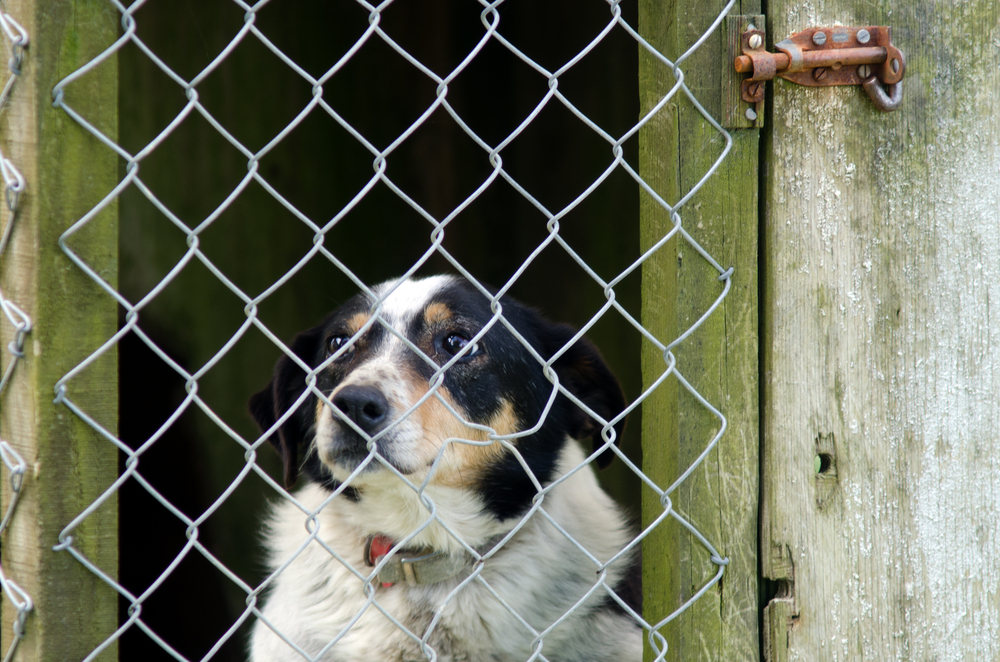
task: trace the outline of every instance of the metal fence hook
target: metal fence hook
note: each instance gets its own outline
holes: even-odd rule
[[[872,75],[863,81],[862,85],[873,103],[880,111],[889,112],[896,110],[901,104],[903,89],[903,85],[902,81],[892,84],[887,85],[885,90],[876,76]]]

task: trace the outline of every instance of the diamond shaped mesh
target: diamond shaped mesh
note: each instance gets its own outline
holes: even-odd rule
[[[684,62],[716,31],[734,3],[730,2],[696,42],[674,61],[654,49],[624,17],[620,1],[590,3],[604,12],[601,27],[578,44],[549,35],[562,49],[561,59],[535,56],[506,29],[504,1],[478,0],[479,28],[461,36],[468,48],[459,60],[428,63],[415,55],[421,35],[389,29],[396,4],[356,1],[342,17],[343,46],[319,72],[297,62],[299,45],[269,36],[262,13],[283,11],[274,3],[221,2],[212,11],[229,13],[232,32],[217,52],[204,43],[203,67],[174,65],[142,36],[144,0],[127,5],[110,0],[107,7],[121,15],[122,36],[85,66],[65,77],[53,90],[54,105],[119,156],[123,164],[121,182],[85,216],[74,221],[59,241],[66,256],[121,306],[121,330],[58,382],[55,402],[95,428],[124,455],[121,475],[104,496],[67,523],[54,553],[71,555],[120,594],[126,607],[119,629],[85,659],[93,659],[115,640],[140,633],[174,660],[211,659],[261,618],[262,595],[296,557],[287,558],[267,577],[237,569],[206,538],[212,523],[231,514],[250,527],[258,516],[227,511],[228,499],[241,490],[256,490],[297,505],[306,530],[299,551],[316,544],[353,571],[368,597],[362,612],[373,609],[402,629],[427,661],[438,657],[430,642],[442,609],[471,583],[482,585],[522,627],[534,660],[547,660],[544,640],[573,610],[541,630],[510,606],[481,574],[494,552],[470,547],[438,515],[426,487],[393,469],[376,451],[374,438],[364,464],[381,463],[421,499],[429,514],[422,527],[438,525],[449,531],[477,561],[471,574],[442,600],[422,631],[409,630],[381,602],[375,570],[353,567],[318,536],[317,511],[285,489],[260,449],[267,437],[246,435],[228,413],[218,411],[206,384],[239,343],[258,336],[307,371],[310,391],[330,408],[335,406],[316,385],[317,370],[301,363],[289,346],[286,326],[279,331],[262,310],[269,305],[295,316],[282,299],[318,264],[381,303],[389,294],[358,273],[357,233],[338,234],[370,204],[403,211],[429,240],[408,263],[392,265],[404,278],[442,265],[465,280],[490,302],[493,317],[474,342],[495,325],[518,337],[552,382],[552,399],[559,392],[602,423],[605,443],[641,487],[658,495],[663,512],[613,558],[602,562],[567,533],[546,509],[546,497],[565,477],[548,485],[533,479],[538,493],[523,521],[498,544],[498,549],[531,518],[543,518],[562,531],[594,566],[594,583],[588,594],[605,594],[640,624],[659,660],[669,645],[660,630],[719,581],[727,564],[708,539],[672,507],[672,495],[710,453],[726,430],[726,417],[682,376],[673,353],[718,307],[729,292],[731,272],[699,245],[696,232],[683,224],[685,206],[726,158],[733,141],[685,84]],[[663,355],[663,372],[611,420],[605,420],[560,383],[551,366],[576,340],[613,317]],[[74,402],[74,380],[103,354],[126,342],[155,357],[163,378],[184,393],[136,443],[105,430]],[[674,527],[679,535],[692,535],[705,549],[710,578],[676,612],[656,623],[631,610],[607,582],[607,567],[636,546],[655,527]],[[634,412],[667,380],[676,380],[719,424],[700,456],[668,486],[652,480],[632,456],[616,447],[614,425]],[[142,291],[126,292],[112,286],[73,250],[73,240],[103,208],[127,199],[152,211],[146,214],[171,227],[173,268],[149,277]],[[122,489],[141,495],[143,507],[184,534],[182,541],[149,559],[140,590],[128,588],[84,557],[73,540],[79,524]],[[677,337],[665,338],[644,326],[620,295],[645,262],[675,237],[694,250],[716,277],[704,286],[719,290],[715,303]],[[671,102],[692,103],[724,143],[711,169],[677,200],[663,199],[626,155],[638,132]],[[504,315],[501,296],[520,287],[536,265],[556,254],[580,290],[599,289],[603,302],[579,322],[579,333],[552,358],[540,355]],[[137,145],[101,134],[73,105],[74,86],[110,58],[128,52],[152,65],[163,120]],[[567,84],[586,58],[605,57],[612,40],[649,51],[675,83],[651,110],[632,125],[618,126]],[[669,214],[673,227],[644,252],[628,255],[609,270],[569,229],[571,218],[613,181],[628,181],[635,192],[651,197]],[[195,658],[147,622],[144,613],[165,586],[195,575],[224,582],[241,597],[235,618]],[[242,310],[242,320],[196,364],[177,359],[178,352],[143,324],[143,313],[171,288],[215,288]],[[196,508],[144,475],[168,437],[187,419],[196,427],[216,429],[226,453],[240,455],[238,469],[215,480],[217,488]],[[511,197],[538,221],[536,240],[507,261],[507,276],[497,291],[489,289],[448,238],[461,234],[468,243],[489,229],[463,223],[465,212],[497,195]],[[353,158],[352,180],[320,195],[309,209],[276,182],[268,156],[289,148],[290,136],[320,131],[342,135],[343,158]],[[187,140],[185,130],[204,137],[221,163],[245,162],[245,173],[230,178],[224,198],[198,200],[195,209],[173,209],[164,200],[163,166],[156,162],[158,150],[172,140]],[[287,268],[272,282],[247,283],[232,275],[222,243],[246,241],[246,259],[265,260],[268,246],[253,245],[230,216],[249,198],[287,217],[287,232],[301,236],[306,249],[284,258]],[[574,194],[553,195],[520,174],[525,150],[555,164],[575,158],[572,150],[551,154],[536,128],[548,117],[578,126],[582,138],[606,150],[607,160]],[[481,179],[467,189],[428,196],[398,164],[414,145],[428,144],[421,133],[442,122],[478,159],[447,163],[448,155],[426,148],[427,178],[444,168],[467,169]],[[304,107],[283,107],[283,99],[267,91],[272,81],[241,79],[255,91],[221,97],[209,83],[244,50],[283,69],[284,83],[309,89]],[[453,91],[466,84],[489,92],[489,77],[499,62],[538,94],[519,116],[504,123],[475,112],[475,95],[459,96]],[[226,126],[219,109],[250,101],[285,108],[279,130]],[[0,389],[4,388],[32,324],[15,303],[0,296],[4,314],[18,332]],[[9,216],[0,255],[16,216],[17,194],[25,185],[15,166],[0,154]],[[11,91],[27,35],[4,13],[0,21],[14,54],[4,99]],[[458,358],[440,366],[423,356],[433,369],[429,390],[409,411],[433,398],[472,428],[439,392],[445,374]],[[486,428],[487,441],[451,440],[441,445],[499,443],[531,473],[515,442],[533,430],[504,435]],[[320,659],[350,633],[349,626],[318,651],[300,648],[293,635],[272,624],[275,633],[304,659]],[[368,98],[392,104],[392,85],[419,101],[420,113],[405,117],[405,103],[387,109],[365,104]],[[12,578],[0,575],[6,596],[29,612],[32,603]],[[4,441],[0,450],[14,486],[25,465]],[[422,351],[379,316],[379,302],[368,325],[380,325],[422,357]],[[373,62],[393,61],[407,80],[384,80]],[[16,500],[9,504],[0,532],[15,513]],[[316,172],[303,172],[301,182],[318,182]],[[187,609],[218,609],[195,600]],[[605,80],[586,81],[600,92]],[[191,318],[190,327],[211,322]],[[322,506],[341,496],[341,487]],[[123,547],[123,556],[141,551]]]

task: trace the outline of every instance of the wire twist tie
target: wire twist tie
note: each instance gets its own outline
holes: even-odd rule
[[[65,539],[56,545],[53,546],[52,550],[56,552],[64,551],[68,549],[72,546],[73,541],[73,537],[71,535],[67,535]]]

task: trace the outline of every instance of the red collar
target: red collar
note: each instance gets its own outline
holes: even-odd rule
[[[395,544],[393,540],[386,536],[381,534],[376,534],[369,537],[366,543],[364,554],[366,564],[370,566],[374,566],[382,556],[386,555],[392,548]]]
[[[373,567],[393,548],[395,544],[391,539],[384,535],[380,534],[376,534],[368,537],[364,550],[364,560],[367,565]],[[383,587],[393,586],[393,582],[382,582]]]

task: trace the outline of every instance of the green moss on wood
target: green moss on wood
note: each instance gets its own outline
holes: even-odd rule
[[[59,236],[110,192],[117,183],[117,157],[60,110],[52,107],[51,91],[57,82],[114,42],[118,29],[114,14],[101,2],[9,2],[6,8],[31,34],[31,47],[8,109],[10,125],[1,137],[28,182],[2,272],[4,290],[32,317],[33,329],[27,339],[27,355],[2,398],[2,431],[29,464],[20,502],[3,545],[3,565],[31,596],[34,605],[18,655],[21,660],[52,661],[84,658],[117,629],[117,593],[68,554],[51,550],[65,526],[106,491],[118,475],[117,449],[62,404],[53,404],[55,382],[99,348],[117,329],[117,304],[67,259],[57,244]],[[117,354],[113,348],[68,384],[68,397],[111,433],[117,432]],[[67,101],[106,135],[117,136],[117,67],[113,57],[68,90]],[[73,546],[111,577],[117,576],[117,501],[113,496],[73,532]],[[111,286],[117,286],[117,205],[112,203],[69,243]],[[3,602],[3,633],[9,632],[13,613],[8,600]],[[117,647],[113,644],[99,659],[117,660]]]
[[[735,131],[733,149],[708,184],[680,210],[685,227],[724,267],[735,267],[729,297],[701,328],[675,350],[679,370],[707,400],[722,409],[730,424],[716,451],[671,496],[674,508],[697,527],[730,561],[723,581],[662,630],[670,647],[667,660],[758,660],[756,519],[757,475],[757,184],[758,134],[756,130]],[[643,177],[670,203],[691,189],[724,150],[724,140],[681,95],[640,132],[640,162]],[[643,268],[643,323],[667,343],[692,325],[723,291],[718,275],[685,241],[668,242]],[[663,488],[671,484],[698,456],[719,429],[719,421],[671,379],[643,407],[644,470]],[[644,541],[644,617],[654,623],[674,611],[716,573],[704,547],[670,519]],[[640,5],[640,32],[667,56],[676,56],[701,35],[722,7],[648,1]],[[725,34],[719,32],[685,63],[686,80],[696,96],[715,117],[721,112],[721,81]],[[665,67],[648,56],[640,55],[641,98],[644,111],[652,107],[674,82]],[[663,210],[644,197],[642,209],[643,250],[654,243],[672,227]],[[664,370],[663,357],[650,345],[643,353],[643,378],[648,385]],[[663,511],[654,492],[646,491],[643,503],[644,524]],[[759,5],[742,9],[745,14],[759,11]]]

